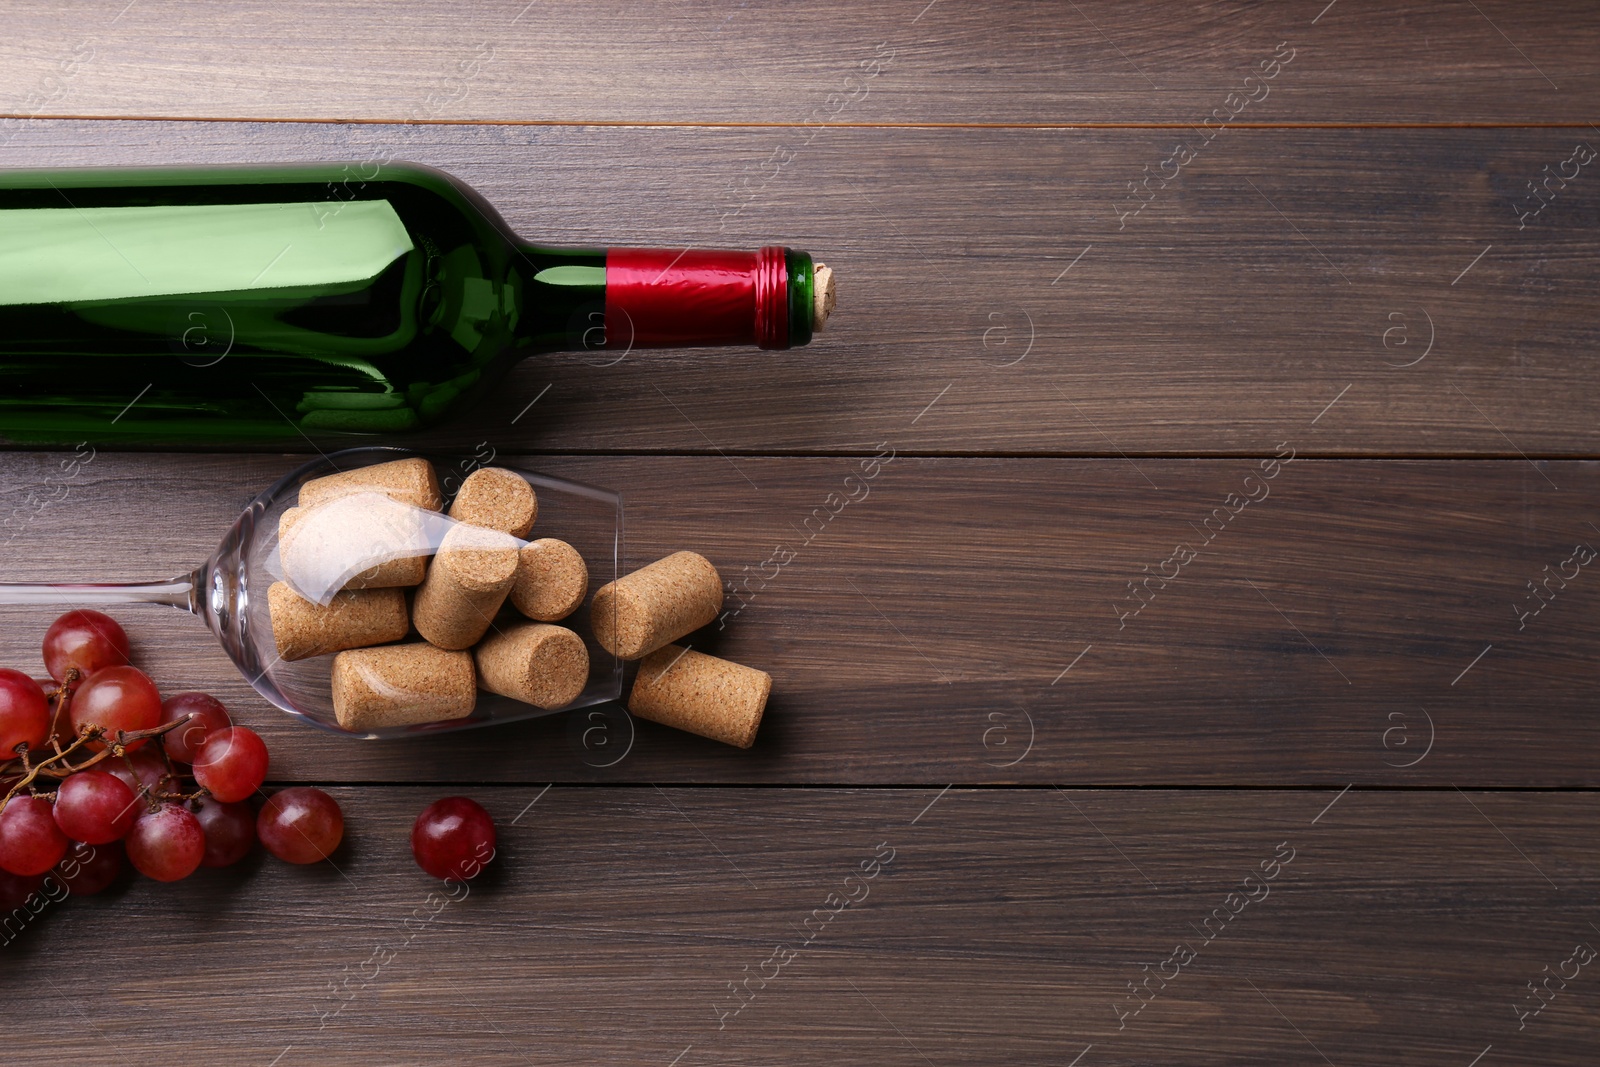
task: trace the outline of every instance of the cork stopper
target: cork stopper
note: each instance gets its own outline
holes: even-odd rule
[[[813,269],[813,332],[821,332],[836,305],[836,292],[833,271],[824,264],[818,262]]]
[[[765,672],[675,645],[668,645],[647,656],[640,665],[627,705],[630,714],[744,749],[752,747],[771,689],[771,676]]]
[[[520,548],[516,578],[509,595],[510,600],[519,612],[532,619],[549,622],[565,618],[581,605],[587,593],[588,574],[584,559],[569,543],[553,538],[541,538]]]
[[[537,513],[537,500],[532,486],[520,474],[501,468],[485,467],[470,474],[457,492],[449,511],[450,517],[462,522],[503,532],[518,538],[525,538],[533,527]]]
[[[638,659],[716,619],[724,600],[721,579],[713,565],[699,554],[681,550],[602,587],[596,592],[589,615],[596,639],[606,650],[624,660]]]
[[[340,501],[340,506],[292,507],[284,511],[279,521],[279,551],[284,571],[293,586],[297,575],[319,575],[334,561],[346,561],[346,565],[377,561],[345,582],[343,589],[410,587],[422,583],[427,567],[427,555],[396,556],[397,552],[414,549],[421,536],[420,525],[407,517],[396,517],[364,503],[373,494],[360,494]]]
[[[411,457],[329,475],[308,481],[300,487],[298,501],[301,507],[311,507],[359,492],[380,491],[401,502],[432,511],[441,510],[443,499],[432,463],[420,457]]]
[[[282,660],[293,661],[353,648],[387,643],[404,638],[409,630],[404,592],[397,588],[341,592],[326,606],[320,606],[302,598],[283,582],[275,582],[268,588],[268,606],[275,643]]]
[[[344,651],[335,656],[332,673],[332,690],[336,722],[346,730],[365,731],[451,720],[469,716],[475,708],[476,689],[472,658],[468,652],[443,650],[421,642],[410,644]]]
[[[428,641],[443,649],[465,649],[479,640],[488,629],[515,579],[519,558],[517,540],[502,532],[464,524],[455,526],[443,539],[413,602],[413,621],[419,633]]]
[[[474,652],[480,686],[491,692],[550,710],[565,706],[577,698],[587,684],[589,673],[589,656],[583,641],[576,633],[564,627],[542,623],[525,623],[493,635],[481,643]]]

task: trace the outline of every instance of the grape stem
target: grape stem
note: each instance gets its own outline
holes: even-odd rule
[[[189,797],[179,793],[171,793],[163,791],[177,782],[178,776],[164,745],[156,748],[165,769],[154,785],[144,791],[148,810],[153,812],[158,809],[160,800],[171,799],[194,799],[204,795],[209,795],[209,791],[203,789]],[[130,773],[137,779],[138,773],[128,753],[123,752],[121,757]],[[181,722],[186,722],[193,718],[193,713],[189,713]]]
[[[202,787],[191,793],[171,792],[152,792],[151,797],[156,800],[169,801],[190,802],[212,796],[210,791]]]
[[[76,666],[68,667],[60,685],[50,693],[55,705],[50,720],[50,739],[58,755],[62,751],[57,737],[59,728],[65,716],[69,715],[70,701],[78,683],[82,678],[82,673]]]
[[[192,714],[149,729],[132,732],[117,730],[114,740],[108,740],[104,748],[77,764],[66,762],[67,757],[92,741],[107,740],[108,730],[95,724],[83,724],[73,742],[63,749],[56,743],[57,753],[30,766],[27,745],[18,745],[19,759],[0,766],[0,777],[7,777],[18,770],[14,765],[20,761],[22,774],[0,802],[0,812],[4,811],[12,798],[32,784],[40,775],[60,779],[89,768],[112,756],[126,756],[129,744],[160,737],[193,718]]]

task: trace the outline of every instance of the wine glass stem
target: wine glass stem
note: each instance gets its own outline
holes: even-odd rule
[[[168,581],[140,583],[0,583],[0,606],[43,605],[106,605],[144,603],[163,604],[191,612],[197,612],[199,596],[194,575],[185,575]]]

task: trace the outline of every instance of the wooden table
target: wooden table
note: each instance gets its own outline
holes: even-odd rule
[[[1572,963],[1600,940],[1596,678],[1600,576],[1567,561],[1600,538],[1599,174],[1577,163],[1598,144],[1600,10],[1583,3],[1112,3],[654,4],[56,2],[15,0],[0,47],[7,166],[408,158],[450,169],[482,191],[522,233],[556,243],[751,246],[777,239],[817,253],[841,278],[838,317],[812,347],[786,352],[672,351],[602,367],[580,354],[529,362],[474,416],[402,443],[509,455],[626,493],[631,564],[694,546],[755,596],[709,647],[773,673],[776,691],[756,748],[744,753],[640,722],[625,759],[590,746],[563,716],[427,742],[351,743],[298,726],[254,695],[194,621],[162,608],[119,611],[163,687],[216,692],[272,746],[272,781],[323,784],[344,803],[350,832],[334,863],[303,870],[269,860],[55,906],[0,951],[5,1062],[703,1064],[1593,1064],[1600,1055],[1600,968]],[[60,502],[25,508],[62,457],[6,452],[1,506],[26,510],[0,554],[7,580],[164,578],[202,560],[241,505],[300,456],[98,451]],[[464,899],[442,899],[408,856],[409,823],[436,796],[476,796],[500,821],[502,858]],[[0,660],[33,671],[48,610],[4,611]],[[846,477],[882,455],[870,492],[831,514]]]

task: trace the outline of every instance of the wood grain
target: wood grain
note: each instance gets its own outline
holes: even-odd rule
[[[1296,55],[1252,122],[1588,122],[1600,95],[1592,48],[1600,22],[1592,5],[1574,1],[1531,5],[1499,0],[1462,4],[1442,0],[1385,6],[1310,0],[1291,4],[1162,2],[1128,5],[1099,0],[1063,5],[1015,0],[977,5],[921,0],[867,6],[835,2],[780,9],[747,4],[602,0],[577,6],[501,0],[465,5],[435,0],[396,7],[359,1],[273,4],[105,0],[67,7],[39,0],[8,4],[7,33],[0,52],[7,74],[0,109],[16,114],[454,121],[1049,123],[1198,123],[1285,41]]]
[[[100,1064],[139,1058],[260,1064],[347,1063],[876,1064],[1140,1063],[1247,1064],[1378,1063],[1461,1067],[1492,1045],[1491,1062],[1589,1065],[1599,1022],[1590,966],[1519,1032],[1515,1007],[1531,1002],[1526,983],[1558,970],[1578,943],[1597,944],[1591,886],[1600,875],[1600,849],[1586,832],[1600,814],[1594,794],[1414,792],[1131,792],[582,788],[473,788],[500,824],[500,865],[452,902],[412,865],[405,843],[411,821],[438,789],[335,788],[351,832],[332,864],[295,869],[267,857],[169,886],[140,881],[117,895],[56,904],[0,951],[0,986],[11,1018],[31,1021],[7,1036],[10,1057]],[[1128,984],[1156,973],[1181,942],[1196,955],[1133,1016]],[[796,953],[775,971],[775,945]],[[728,991],[748,977],[750,997]]]
[[[772,672],[776,691],[754,751],[742,752],[642,722],[629,755],[608,769],[563,716],[421,742],[350,742],[286,719],[251,693],[199,623],[164,607],[119,611],[163,688],[215,690],[270,741],[275,777],[315,781],[631,781],[817,783],[1055,782],[1121,784],[1596,786],[1600,727],[1593,713],[1594,651],[1600,638],[1595,569],[1570,562],[1575,544],[1600,545],[1593,523],[1600,466],[1563,461],[1292,461],[1265,480],[1259,460],[895,459],[877,467],[859,458],[539,457],[538,468],[622,491],[628,504],[627,557],[633,567],[686,547],[705,552],[732,586],[725,628],[695,635],[696,647]],[[298,457],[104,454],[94,458],[60,501],[35,512],[0,553],[6,579],[159,579],[184,571],[206,557],[240,508]],[[0,663],[37,670],[39,636],[56,612],[39,608],[0,611]],[[51,484],[59,457],[10,453],[0,465],[10,502]],[[1187,565],[1172,562],[1179,542],[1198,553]]]
[[[1035,3],[782,6],[693,2],[302,4],[17,0],[0,39],[0,139],[8,166],[411,158],[450,169],[484,192],[525,236],[568,244],[798,245],[837,268],[843,298],[834,331],[795,353],[672,352],[598,366],[575,354],[528,362],[474,416],[402,442],[462,453],[486,447],[626,494],[630,563],[696,547],[722,567],[736,613],[696,645],[771,671],[777,690],[756,748],[743,753],[609,712],[598,724],[561,716],[425,742],[353,743],[296,725],[253,694],[198,622],[163,607],[117,610],[163,688],[213,690],[273,748],[272,782],[324,783],[343,803],[350,832],[332,863],[295,869],[264,857],[167,887],[141,880],[0,930],[6,1062],[477,1063],[1285,1064],[1592,1065],[1600,1026],[1590,966],[1535,1015],[1531,985],[1600,940],[1595,652],[1600,633],[1592,566],[1561,579],[1577,544],[1598,541],[1600,185],[1584,170],[1534,215],[1530,187],[1598,137],[1600,9],[1578,2]],[[75,476],[50,452],[0,452],[0,580],[165,578],[199,563],[245,503],[303,455],[98,451]],[[405,839],[418,810],[445,792],[476,796],[500,824],[500,858],[464,899],[446,901],[410,861]],[[49,609],[0,609],[0,663],[35,671]]]
[[[483,191],[522,233],[557,243],[754,246],[777,238],[810,250],[839,270],[842,298],[835,324],[810,347],[776,354],[726,350],[635,353],[615,364],[581,353],[525,361],[488,405],[419,441],[458,447],[515,433],[519,447],[552,451],[855,452],[889,436],[901,450],[935,453],[1263,454],[1288,435],[1316,455],[1600,455],[1600,375],[1594,373],[1600,330],[1591,309],[1600,277],[1600,183],[1584,171],[1521,231],[1514,207],[1532,178],[1570,158],[1577,135],[1568,130],[1233,130],[1221,135],[1135,218],[1124,187],[1171,156],[1171,131],[829,130],[802,152],[791,131],[91,123],[29,124],[7,154],[19,166],[410,157],[449,168]],[[796,148],[794,162],[760,186],[741,185],[777,145]],[[541,395],[532,416],[511,422]]]

